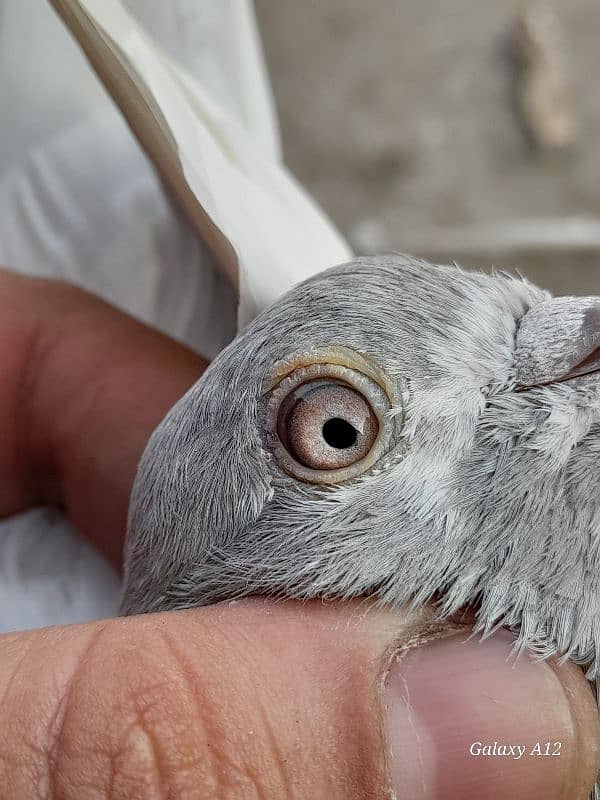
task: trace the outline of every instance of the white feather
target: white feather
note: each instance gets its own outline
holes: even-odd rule
[[[52,0],[59,11],[68,20],[80,43],[119,102],[133,130],[157,165],[169,188],[201,235],[211,245],[224,269],[239,286],[239,326],[244,327],[257,313],[297,282],[323,269],[349,259],[351,253],[343,239],[319,209],[281,165],[241,125],[218,104],[202,84],[154,42],[119,0]]]

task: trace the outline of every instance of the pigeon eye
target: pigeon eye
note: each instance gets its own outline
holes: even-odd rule
[[[388,414],[391,404],[386,392],[375,380],[361,372],[338,364],[317,363],[296,369],[277,385],[270,398],[268,416],[268,438],[275,457],[280,467],[291,476],[307,482],[332,484],[348,480],[370,468],[386,450],[390,441],[393,425]]]
[[[366,456],[374,444],[379,426],[375,415],[367,399],[352,387],[342,382],[331,379],[314,379],[303,383],[289,394],[280,406],[277,421],[277,435],[290,454],[302,465],[317,470],[326,470],[348,467]]]

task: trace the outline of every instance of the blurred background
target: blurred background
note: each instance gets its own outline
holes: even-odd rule
[[[457,0],[443,4],[436,0],[254,0],[278,108],[287,163],[338,224],[358,252],[407,251],[442,262],[456,261],[464,265],[516,269],[557,293],[600,293],[600,107],[598,47],[600,4],[587,0],[553,0],[552,4],[489,0]]]

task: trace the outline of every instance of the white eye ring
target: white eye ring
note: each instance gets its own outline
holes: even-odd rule
[[[397,410],[391,415],[392,401],[379,383],[363,372],[337,363],[319,363],[303,365],[287,374],[272,391],[267,406],[267,442],[279,467],[289,475],[304,482],[319,484],[335,484],[350,480],[372,468],[388,451],[393,443],[396,426],[401,422]],[[300,441],[300,447],[293,447],[282,432],[282,416],[299,391],[306,387],[310,390],[315,385],[317,393],[324,389],[325,398],[307,411],[307,429]],[[331,422],[345,422],[349,428],[356,417],[356,441],[351,441],[345,453],[330,445],[325,434],[326,425]],[[327,468],[328,463],[341,465],[336,468]],[[360,456],[362,447],[369,448]]]

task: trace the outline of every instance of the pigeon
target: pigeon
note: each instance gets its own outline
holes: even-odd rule
[[[515,631],[517,652],[526,647],[542,659],[554,655],[582,664],[590,681],[598,676],[600,661],[600,481],[596,464],[600,456],[600,298],[552,297],[523,278],[504,273],[486,274],[430,264],[407,256],[362,257],[309,278],[266,309],[217,357],[197,383],[175,405],[151,437],[140,464],[131,499],[122,610],[126,614],[192,607],[257,594],[298,599],[373,596],[386,605],[417,607],[430,601],[442,620],[470,608],[474,613],[474,631],[486,636],[502,625]]]
[[[121,613],[130,614],[194,607],[256,594],[297,599],[375,597],[378,603],[415,609],[429,602],[440,620],[467,617],[482,639],[504,626],[515,633],[515,658],[526,648],[541,660],[552,656],[581,665],[598,696],[600,656],[600,484],[597,467],[600,452],[600,297],[554,297],[522,278],[506,273],[469,272],[400,255],[359,258],[324,271],[298,285],[256,317],[211,364],[197,383],[179,400],[151,436],[140,463],[131,497]],[[598,782],[590,798],[600,798]]]

